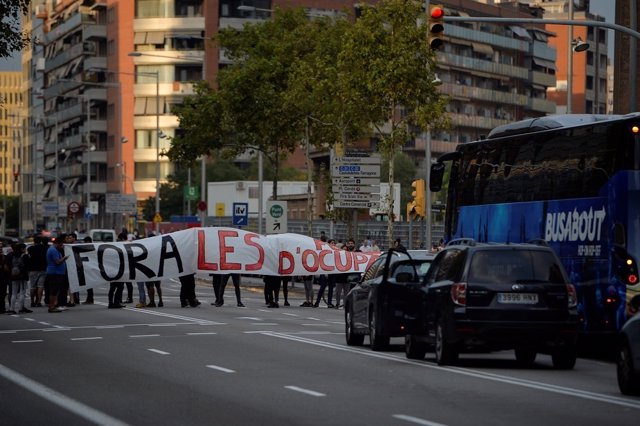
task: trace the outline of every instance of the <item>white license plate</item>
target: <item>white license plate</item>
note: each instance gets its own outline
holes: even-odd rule
[[[498,293],[497,298],[498,303],[511,304],[538,304],[538,294],[524,293]]]

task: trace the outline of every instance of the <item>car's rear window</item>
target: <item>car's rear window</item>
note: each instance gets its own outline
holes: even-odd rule
[[[520,250],[506,249],[504,250],[495,250],[477,251],[471,260],[468,278],[469,282],[488,283],[533,283],[537,282],[546,283],[566,283],[561,267],[552,253],[539,250]]]
[[[413,276],[417,271],[419,277],[421,278],[425,276],[431,264],[431,260],[418,260],[414,259],[413,261],[405,261],[399,262],[395,265],[391,276],[395,277],[401,273],[408,273]],[[415,266],[415,273],[414,270],[414,264]]]

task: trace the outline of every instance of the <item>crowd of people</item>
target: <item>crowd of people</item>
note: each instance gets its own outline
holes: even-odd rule
[[[67,258],[64,254],[64,244],[76,244],[76,233],[60,234],[50,242],[48,237],[36,236],[32,245],[27,248],[24,243],[15,243],[8,249],[0,250],[0,313],[31,313],[33,308],[47,307],[49,313],[60,313],[80,303],[79,294],[70,292],[66,262]],[[322,300],[330,308],[341,308],[353,282],[359,278],[360,273],[345,273],[301,277],[305,292],[305,300],[300,307],[319,307]],[[280,308],[280,292],[283,296],[283,306],[289,306],[288,290],[293,277],[283,276],[263,276],[265,305],[270,308]],[[219,307],[224,305],[224,294],[229,278],[233,283],[237,307],[244,307],[241,297],[241,274],[234,273],[224,275],[212,274],[212,283],[215,300],[210,304]],[[164,306],[160,281],[137,282],[138,296],[137,308],[151,308]],[[118,309],[133,303],[133,282],[112,282],[109,287],[107,308]],[[320,240],[341,249],[366,253],[381,252],[377,242],[366,236],[358,248],[354,239],[350,238],[345,243],[327,238],[323,231],[320,236]],[[195,274],[180,277],[180,303],[183,308],[201,306],[195,294]],[[121,242],[130,241],[139,237],[123,229],[116,238]],[[94,289],[88,289],[84,304],[94,304]],[[402,242],[398,238],[394,243],[394,247],[403,249]],[[433,246],[432,251],[441,250],[442,244]],[[314,296],[314,285],[316,281],[319,286]],[[88,243],[92,242],[89,236],[82,241]],[[125,287],[127,291],[124,299]]]

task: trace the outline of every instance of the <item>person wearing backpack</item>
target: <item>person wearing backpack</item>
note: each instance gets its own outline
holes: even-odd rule
[[[24,306],[27,299],[28,285],[28,255],[25,251],[26,246],[23,242],[12,245],[12,252],[6,257],[5,266],[10,272],[11,286],[11,295],[8,314],[25,313],[29,313],[34,312]]]

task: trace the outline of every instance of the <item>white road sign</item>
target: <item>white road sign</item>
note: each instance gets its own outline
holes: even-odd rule
[[[347,201],[371,201],[371,202],[380,200],[380,194],[355,193],[338,192],[333,194],[334,196],[334,200]]]
[[[332,187],[333,193],[339,192],[350,193],[358,193],[367,194],[376,193],[380,193],[380,186],[378,185],[372,186],[374,185],[333,185]]]
[[[368,178],[346,177],[332,177],[332,183],[335,187],[335,185],[379,185],[381,179],[377,178]]]
[[[334,177],[370,177],[368,178],[380,177],[380,164],[373,165],[371,164],[357,165],[350,164],[352,165],[331,165],[331,176]]]
[[[266,234],[279,234],[288,232],[287,227],[288,226],[287,217],[288,210],[286,201],[270,200],[267,201],[266,228]]]
[[[334,208],[346,208],[379,209],[379,202],[363,201],[342,201],[336,200],[332,203]]]
[[[372,154],[368,156],[359,156],[331,157],[331,165],[358,164],[381,164],[381,158],[380,154]]]

